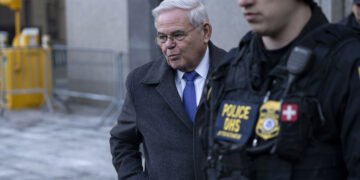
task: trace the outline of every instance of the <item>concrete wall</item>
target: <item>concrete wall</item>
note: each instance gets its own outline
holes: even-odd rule
[[[241,10],[241,8],[237,5],[237,1],[233,0],[223,0],[220,4],[218,0],[202,0],[207,9],[210,21],[211,25],[212,23],[213,31],[212,37],[211,39],[214,43],[216,45],[227,50],[237,46],[239,41],[244,34],[249,30],[249,26],[243,17]]]
[[[128,13],[127,8],[127,1],[121,0],[71,0],[66,0],[66,26],[67,38],[67,44],[71,46],[110,48],[121,51],[126,51],[128,48],[128,34],[127,30],[128,25],[127,18]]]
[[[14,19],[14,11],[10,10],[9,8],[4,6],[0,6],[0,15],[1,19],[0,22],[0,26],[11,26],[15,24]]]
[[[154,20],[150,11],[157,6],[159,2],[158,0],[128,0],[129,24],[128,28],[129,30],[129,58],[130,60],[128,66],[129,68],[127,72],[139,66],[157,58],[161,53],[156,44],[154,40],[154,35],[155,37],[156,31],[154,25]]]
[[[38,0],[36,1],[32,1],[30,5],[31,15],[30,19],[29,17],[30,22],[28,22],[29,25],[30,23],[32,27],[38,27],[41,33],[46,33],[48,32],[47,27],[47,23],[46,4],[46,0]]]
[[[67,34],[65,29],[66,29],[67,26],[66,25],[65,11],[66,9],[65,1],[63,0],[59,2],[59,11],[60,23],[59,21],[61,29],[63,29],[63,30],[59,32],[59,34],[58,41],[61,42],[66,43],[66,34]]]
[[[340,0],[316,0],[316,1],[321,7],[323,11],[327,17],[330,22],[337,22],[341,20],[344,16],[345,12],[345,7],[344,9],[345,3],[344,5],[344,0],[338,1]]]
[[[349,15],[347,14],[351,13],[352,10],[353,0],[343,0],[344,2],[345,15]]]
[[[120,70],[123,71],[128,69],[128,60],[126,56],[128,49],[128,16],[127,1],[123,0],[66,0],[65,4],[66,28],[67,45],[70,46],[92,48],[103,48],[112,50],[116,52],[125,52],[123,64]],[[111,57],[108,52],[101,52],[90,50],[78,52],[68,53],[68,65],[69,85],[72,90],[84,91],[88,92],[106,94],[115,94],[113,86],[116,80],[123,81],[123,75],[114,80],[115,72]]]

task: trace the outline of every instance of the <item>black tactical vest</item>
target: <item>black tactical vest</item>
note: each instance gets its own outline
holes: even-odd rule
[[[286,54],[265,78],[257,88],[253,88],[253,59],[257,49],[253,49],[254,35],[248,33],[240,44],[239,48],[232,50],[225,64],[212,74],[211,80],[207,84],[208,92],[207,96],[210,126],[209,145],[209,169],[213,169],[217,180],[226,177],[238,177],[232,179],[315,179],[344,179],[347,174],[339,142],[330,144],[319,141],[317,137],[322,136],[327,123],[323,111],[321,100],[325,98],[322,94],[325,77],[330,73],[329,67],[334,66],[335,60],[331,55],[336,53],[338,48],[350,41],[358,40],[352,31],[336,25],[324,25],[306,36],[293,46],[301,46],[312,50],[313,54],[306,69],[300,75],[296,77],[286,94],[285,90],[288,85],[289,74],[286,65],[290,53]],[[261,107],[265,99],[281,102],[281,104],[295,104],[297,109],[297,122],[279,121],[280,129],[276,137],[266,140],[259,140],[255,132],[255,128],[245,144],[238,144],[232,141],[215,138],[214,128],[225,102],[231,102],[243,104],[257,104]]]

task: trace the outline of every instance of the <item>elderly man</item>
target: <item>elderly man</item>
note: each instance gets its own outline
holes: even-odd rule
[[[211,133],[209,137],[208,169],[207,174],[209,179],[216,179],[287,180],[320,180],[360,179],[360,113],[359,109],[360,99],[360,39],[351,29],[338,25],[329,24],[321,9],[311,0],[237,0],[244,16],[250,26],[251,30],[240,42],[238,47],[231,50],[228,57],[213,74],[209,83],[209,93],[210,121]]]
[[[353,2],[352,9],[352,13],[347,17],[343,19],[340,23],[341,24],[345,25],[352,28],[358,32],[359,34],[360,32],[360,0],[354,0]]]
[[[139,67],[129,74],[126,84],[127,94],[121,114],[117,124],[111,131],[110,145],[113,158],[113,164],[118,174],[118,179],[128,179],[181,180],[201,179],[201,168],[199,163],[202,159],[201,144],[196,132],[203,122],[204,100],[202,94],[205,82],[208,75],[217,65],[226,52],[214,46],[210,41],[212,29],[204,5],[197,0],[165,0],[152,11],[155,21],[155,26],[157,30],[156,40],[162,51],[163,57]],[[142,166],[141,155],[139,148],[141,142],[144,146],[145,167]]]

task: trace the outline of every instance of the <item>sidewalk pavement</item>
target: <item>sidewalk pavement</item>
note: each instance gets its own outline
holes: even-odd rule
[[[97,126],[101,112],[98,108],[84,107],[80,107],[76,110],[81,112],[80,114],[76,113],[69,114],[57,112],[51,113],[38,110],[26,110],[7,112],[6,118],[0,118],[0,180],[102,180],[116,180],[116,173],[112,165],[109,144],[109,132],[112,125]]]

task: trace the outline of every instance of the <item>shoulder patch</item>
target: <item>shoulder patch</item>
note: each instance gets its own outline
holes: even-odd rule
[[[358,66],[358,69],[359,79],[360,81],[360,66]]]

